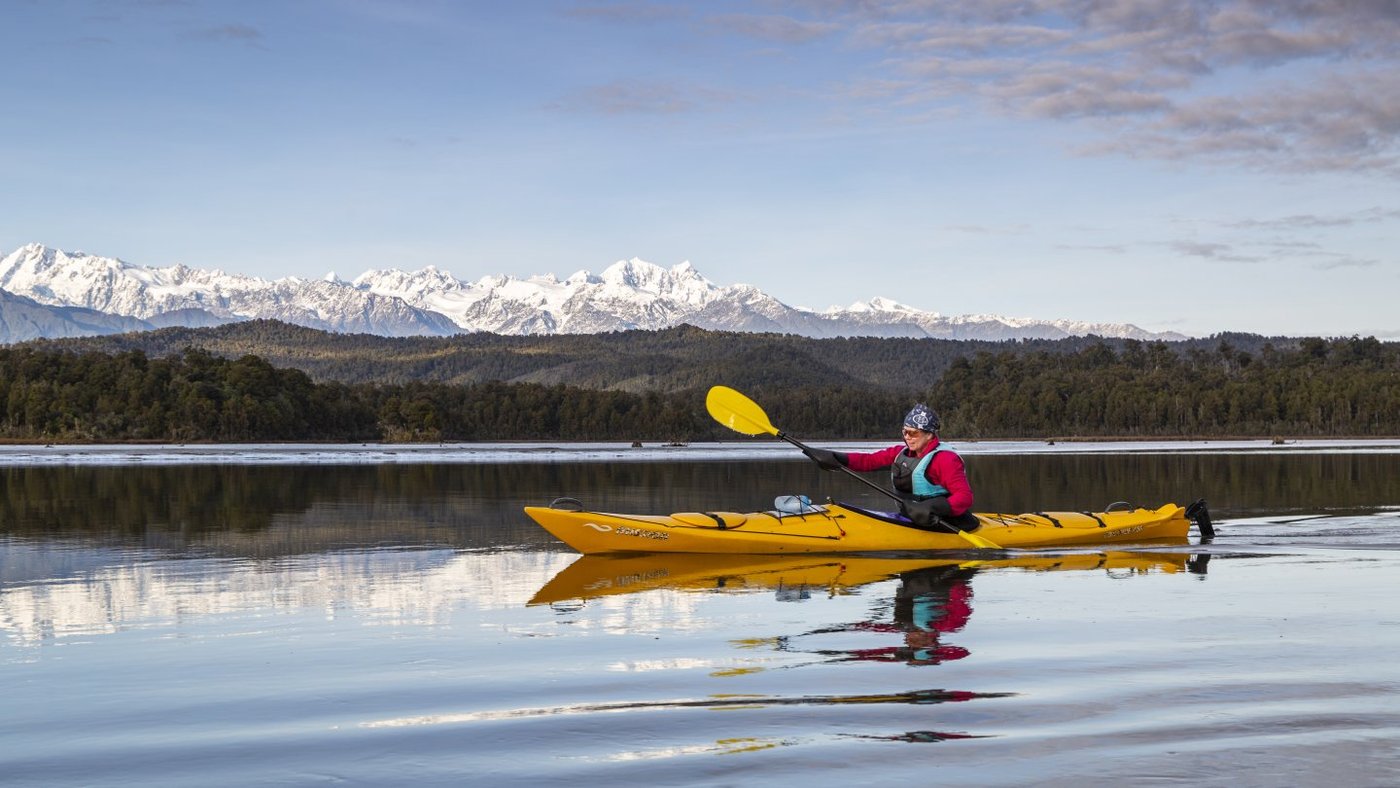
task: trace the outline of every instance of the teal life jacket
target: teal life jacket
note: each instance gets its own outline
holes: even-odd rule
[[[912,496],[917,499],[949,495],[949,491],[943,486],[934,484],[927,479],[926,472],[935,455],[946,448],[941,443],[923,457],[917,459],[908,454],[907,449],[899,453],[891,467],[892,485],[897,492]]]

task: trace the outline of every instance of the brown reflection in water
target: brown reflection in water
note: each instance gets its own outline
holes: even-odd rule
[[[885,501],[851,478],[820,471],[807,461],[574,462],[563,452],[542,454],[538,463],[432,465],[314,466],[0,467],[0,534],[42,538],[82,538],[178,547],[189,543],[242,555],[284,554],[348,545],[444,545],[480,549],[527,545],[553,548],[559,545],[523,515],[521,507],[571,495],[596,510],[641,513],[706,510],[752,511],[771,507],[776,495],[802,493],[879,507]],[[1215,517],[1284,513],[1363,513],[1394,504],[1394,479],[1400,478],[1400,454],[1219,454],[978,456],[971,451],[966,458],[980,511],[1098,510],[1119,499],[1146,506],[1205,497]]]
[[[485,547],[533,542],[546,546],[551,539],[520,523],[516,506],[504,506],[493,491],[507,482],[499,478],[499,468],[433,465],[331,466],[228,466],[0,468],[0,535],[83,540],[173,548],[192,546],[227,554],[257,556],[280,555],[368,545]]]

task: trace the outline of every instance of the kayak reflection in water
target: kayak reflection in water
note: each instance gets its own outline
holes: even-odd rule
[[[901,574],[894,598],[892,621],[871,620],[804,633],[810,635],[851,632],[902,633],[902,644],[882,647],[838,650],[820,649],[813,653],[836,657],[835,661],[863,661],[902,662],[912,665],[931,665],[967,657],[970,652],[963,647],[940,642],[944,635],[962,630],[971,616],[973,596],[970,581],[977,569],[954,566],[928,568]]]
[[[891,468],[891,485],[902,501],[901,510],[918,527],[927,528],[943,520],[963,530],[975,530],[979,522],[971,512],[974,498],[961,456],[940,442],[941,421],[937,413],[923,403],[918,403],[906,414],[902,428],[903,444],[872,452],[839,452],[803,446],[803,452],[825,470],[839,470],[844,467],[860,473]]]

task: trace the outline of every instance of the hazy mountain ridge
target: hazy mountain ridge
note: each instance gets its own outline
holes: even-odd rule
[[[1154,334],[1132,325],[977,315],[948,316],[917,310],[883,297],[823,311],[792,307],[748,284],[716,286],[686,261],[667,269],[636,258],[615,263],[598,275],[582,270],[563,280],[551,275],[522,278],[502,275],[466,282],[431,264],[416,271],[385,269],[367,271],[348,283],[332,273],[323,279],[289,278],[270,280],[178,265],[162,268],[143,267],[115,259],[28,244],[0,260],[0,288],[50,307],[76,307],[143,320],[156,325],[207,325],[250,319],[271,319],[339,333],[366,333],[384,336],[441,336],[478,331],[508,335],[589,334],[640,329],[654,330],[689,324],[718,331],[787,333],[816,338],[854,336],[966,339],[1050,339],[1087,335],[1143,339],[1186,339],[1179,334]],[[31,338],[0,333],[0,343]]]
[[[32,299],[0,290],[0,342],[18,342],[41,338],[79,337],[148,330],[154,327],[151,323],[134,318],[110,315],[99,311],[77,307],[57,307],[41,304]]]
[[[251,353],[279,367],[295,367],[317,380],[349,383],[529,383],[639,392],[703,389],[718,382],[746,390],[843,387],[893,390],[920,389],[938,380],[956,361],[984,355],[1072,354],[1102,344],[1121,350],[1137,340],[1078,337],[1050,340],[952,340],[905,337],[816,338],[772,333],[718,332],[687,325],[674,328],[593,334],[526,335],[462,334],[446,337],[388,337],[328,332],[276,321],[256,320],[198,329],[179,327],[114,335],[37,341],[29,344],[48,349],[111,354],[140,351],[152,357],[175,355],[192,346],[232,360]],[[1268,344],[1283,349],[1296,346],[1297,340],[1234,334],[1164,344],[1175,354],[1212,350],[1223,342],[1241,352],[1257,354]]]

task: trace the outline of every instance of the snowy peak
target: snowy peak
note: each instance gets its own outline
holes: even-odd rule
[[[430,265],[416,271],[408,272],[393,269],[373,270],[365,272],[353,280],[353,285],[360,289],[382,292],[390,290],[404,292],[411,292],[435,290],[448,290],[460,288],[463,283],[454,277],[451,273]]]
[[[660,266],[638,258],[634,258],[624,261],[619,261],[605,269],[599,278],[601,282],[623,285],[636,290],[658,293],[671,289],[682,283],[687,284],[698,283],[709,285],[707,281],[700,277],[688,263],[681,263],[668,270]]]
[[[789,305],[749,284],[716,286],[686,261],[668,268],[637,258],[617,261],[598,274],[581,269],[562,281],[551,273],[523,278],[498,273],[469,283],[432,264],[411,272],[392,268],[368,270],[348,283],[333,272],[320,279],[285,278],[271,281],[181,265],[151,269],[119,260],[28,244],[0,260],[0,288],[52,307],[78,307],[165,325],[187,320],[211,321],[269,318],[325,330],[398,336],[447,334],[480,331],[507,334],[597,333],[633,329],[662,329],[686,323],[713,330],[789,333],[815,337],[864,336],[976,339],[1053,338],[1092,334],[1143,339],[1180,339],[1180,334],[1153,334],[1131,325],[973,315],[946,317],[881,297],[819,312]]]
[[[457,327],[445,317],[420,310],[398,299],[369,293],[328,280],[305,280],[294,277],[273,281],[178,265],[165,268],[147,268],[115,259],[51,249],[31,243],[0,260],[0,288],[49,306],[86,308],[108,314],[150,320],[169,313],[211,316],[223,320],[270,318],[330,331],[371,333],[392,336],[455,334]]]
[[[698,273],[688,261],[667,269],[635,257],[626,261],[620,261],[606,268],[595,281],[602,286],[602,291],[611,296],[645,300],[648,296],[654,299],[668,299],[700,308],[718,293],[718,288]]]
[[[906,316],[918,314],[938,314],[936,313],[924,313],[912,307],[884,297],[876,297],[866,302],[856,302],[844,310],[838,307],[832,307],[827,313],[839,313],[843,311],[861,314],[886,314]]]
[[[600,278],[603,283],[616,285],[642,291],[657,292],[659,281],[666,272],[660,266],[635,258],[629,260],[617,262],[605,269]]]

